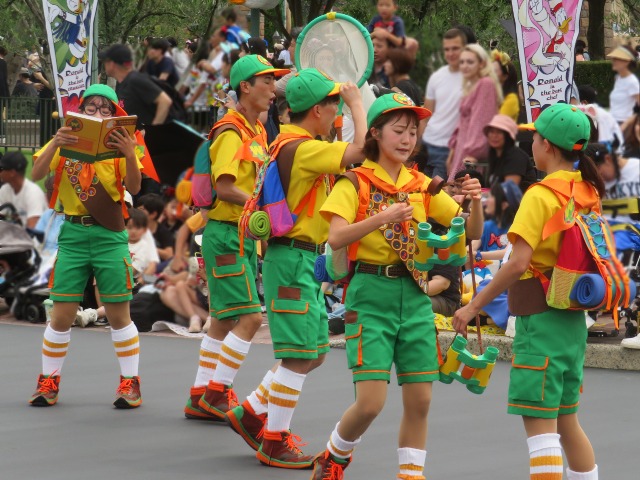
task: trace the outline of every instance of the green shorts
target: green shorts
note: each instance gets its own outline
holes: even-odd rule
[[[276,244],[268,246],[263,266],[263,282],[265,289],[265,300],[275,358],[292,358],[313,359],[329,351],[328,320],[324,298],[320,283],[314,277],[314,266],[317,254],[313,252]]]
[[[115,232],[99,225],[85,226],[64,221],[60,229],[56,261],[49,280],[50,297],[53,301],[64,302],[82,302],[88,278],[94,274],[100,298],[103,303],[118,303],[132,300],[133,272],[129,251],[127,231]]]
[[[422,292],[411,277],[389,278],[372,274],[356,273],[347,289],[345,324],[345,332],[348,366],[352,370],[354,382],[368,380],[385,380],[389,383],[391,365],[395,364],[398,384],[426,382],[432,382],[439,379],[440,356],[437,344],[434,316],[429,297]]]
[[[202,240],[202,252],[206,267],[209,292],[211,316],[220,320],[237,319],[239,315],[254,313],[261,313],[261,306],[256,287],[257,258],[255,241],[246,238],[244,244],[244,256],[239,256],[239,240],[237,227],[214,220],[209,220],[205,228]]]
[[[586,348],[587,330],[583,311],[574,311],[552,309],[543,313],[527,316],[518,316],[516,322],[516,333],[513,344],[513,356],[508,399],[508,413],[512,414],[542,418],[555,418],[559,415],[577,412],[583,377],[583,368]]]

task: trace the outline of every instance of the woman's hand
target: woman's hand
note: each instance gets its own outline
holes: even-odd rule
[[[381,216],[385,223],[399,223],[409,221],[412,219],[412,214],[414,207],[404,202],[396,202],[378,215]]]
[[[482,195],[481,184],[477,178],[471,178],[468,174],[466,174],[462,183],[462,188],[461,193],[467,197],[467,196],[473,200],[482,200]]]
[[[454,328],[457,333],[463,335],[466,339],[467,335],[467,326],[470,321],[477,316],[478,312],[473,308],[472,303],[474,302],[470,302],[470,303],[456,311],[453,318],[452,324]]]
[[[54,136],[52,141],[55,147],[61,147],[67,145],[75,145],[78,141],[78,136],[71,134],[73,128],[64,126],[60,128]]]
[[[131,155],[132,156],[135,154],[136,140],[134,136],[129,134],[126,129],[122,128],[121,129],[117,129],[110,133],[110,138],[108,144],[111,148],[116,148],[126,157]]]

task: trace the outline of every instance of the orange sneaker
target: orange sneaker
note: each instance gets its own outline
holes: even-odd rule
[[[313,472],[309,480],[341,480],[345,477],[343,473],[351,461],[351,457],[344,459],[335,458],[328,450],[316,456],[313,462]]]
[[[236,394],[232,388],[233,387],[210,381],[204,394],[198,401],[198,406],[205,411],[217,417],[223,421],[225,421],[225,416],[228,411],[239,405]]]
[[[234,431],[240,435],[253,450],[258,451],[262,441],[267,414],[256,415],[248,401],[245,400],[242,404],[228,411],[226,415],[226,420]]]
[[[36,390],[28,402],[33,406],[46,407],[56,404],[59,390],[60,375],[48,375],[40,374],[38,380]]]
[[[121,375],[119,387],[117,388],[116,395],[116,399],[114,402],[114,407],[121,409],[127,409],[139,407],[141,405],[142,401],[140,389],[140,380],[139,376],[125,377]]]
[[[211,414],[199,407],[198,403],[200,399],[204,394],[206,390],[205,386],[199,387],[191,387],[190,392],[190,396],[184,409],[185,418],[192,419],[210,421],[219,422],[223,422],[223,420],[216,416]]]
[[[288,431],[277,432],[265,430],[263,441],[256,455],[259,461],[265,465],[282,468],[295,469],[301,469],[312,468],[314,457],[310,455],[305,455],[298,447],[306,445],[299,443],[301,439],[297,436]]]

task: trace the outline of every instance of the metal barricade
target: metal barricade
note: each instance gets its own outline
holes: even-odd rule
[[[5,150],[30,150],[34,152],[47,142],[55,133],[59,127],[59,121],[52,118],[52,113],[57,110],[55,99],[44,99],[36,97],[1,97],[0,102],[0,148]]]

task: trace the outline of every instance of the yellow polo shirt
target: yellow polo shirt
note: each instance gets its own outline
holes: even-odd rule
[[[533,186],[528,189],[523,197],[513,223],[508,233],[509,240],[513,245],[519,236],[533,249],[531,265],[542,272],[551,270],[556,263],[562,238],[561,232],[554,233],[543,241],[542,236],[543,229],[548,220],[561,208],[561,204],[554,192],[546,187],[538,186]],[[583,180],[580,171],[559,171],[551,174],[545,178],[557,178],[565,180],[579,182]],[[530,269],[520,279],[530,278],[533,274]]]
[[[104,160],[93,163],[96,175],[107,192],[114,201],[120,202],[120,194],[116,185],[116,167],[119,168],[120,176],[123,181],[126,176],[126,159],[123,157],[120,158]],[[74,216],[81,215],[89,215],[88,211],[78,197],[69,179],[69,174],[65,168],[61,177],[59,187],[58,198],[62,205],[65,214]],[[59,148],[54,155],[49,168],[51,172],[55,172],[62,158],[59,154]],[[34,163],[48,145],[48,143],[33,155]],[[136,151],[138,168],[142,170],[139,153]]]
[[[309,140],[302,143],[297,147],[292,165],[290,185],[287,195],[287,204],[292,212],[299,205],[302,199],[311,189],[318,177],[323,174],[339,174],[344,172],[341,163],[348,144],[347,142],[338,142],[330,143],[325,141]],[[320,186],[316,191],[316,199],[312,217],[308,217],[306,206],[298,217],[292,230],[286,236],[315,244],[326,242],[328,235],[328,223],[320,214],[320,209],[328,196],[329,186],[326,181],[324,186]],[[280,126],[281,133],[294,133],[302,135],[311,135],[304,128],[289,124]]]
[[[339,215],[351,224],[355,221],[360,199],[353,184],[349,179],[342,178],[336,184],[327,200],[321,208],[321,213],[328,222],[333,215]],[[460,209],[459,205],[442,190],[440,193],[431,198],[428,215],[423,208],[422,194],[413,194],[409,195],[409,202],[414,206],[413,220],[418,223],[426,221],[427,217],[431,217],[443,225],[449,225]],[[364,262],[382,265],[402,263],[398,255],[386,241],[381,231],[378,229],[368,234],[360,240],[356,259]],[[373,168],[375,176],[388,183],[394,184],[387,172],[376,163],[366,159],[362,167]],[[403,167],[397,180],[394,185],[399,188],[410,182],[413,178],[409,171]],[[423,188],[426,189],[431,179],[426,179]]]
[[[248,161],[235,160],[234,157],[243,144],[241,137],[234,130],[227,130],[218,136],[211,146],[209,152],[211,161],[212,181],[214,188],[218,178],[223,175],[229,175],[233,177],[236,187],[249,195],[253,192],[257,172],[256,163]],[[208,217],[215,220],[237,222],[243,210],[243,205],[238,205],[224,201],[217,198],[212,209],[208,212]],[[249,129],[257,133],[261,133],[261,129],[255,130],[259,127],[251,126],[241,114],[231,110],[230,112],[243,120]]]
[[[519,114],[520,108],[520,104],[518,95],[514,93],[510,93],[506,95],[506,96],[499,110],[499,114],[504,114],[510,117],[517,122]]]

